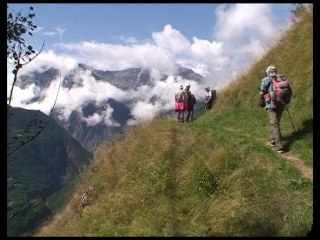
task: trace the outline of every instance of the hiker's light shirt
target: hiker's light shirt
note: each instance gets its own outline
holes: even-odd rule
[[[265,77],[261,80],[260,89],[260,91],[263,91],[265,93],[270,93],[271,91],[272,86],[271,81],[272,83],[272,77],[267,76]],[[266,101],[265,107],[264,107],[265,109],[276,108],[276,106],[272,100],[271,101],[271,97],[270,96],[270,101]]]
[[[180,89],[182,90],[178,90],[175,94],[175,101],[178,102],[186,102],[187,100],[187,96],[185,92],[183,91],[185,90]]]

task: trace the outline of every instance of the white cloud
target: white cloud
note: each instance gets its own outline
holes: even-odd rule
[[[121,70],[134,67],[154,67],[164,72],[174,69],[174,55],[167,50],[162,49],[150,43],[139,44],[127,46],[123,45],[117,45],[102,43],[93,42],[93,41],[91,42],[72,43],[66,44],[60,44],[61,47],[71,51],[77,51],[78,55],[76,57],[79,62],[83,62],[98,69],[107,70]]]
[[[12,101],[12,106],[20,107],[29,109],[40,110],[48,115],[54,105],[56,97],[60,95],[61,94],[58,94],[60,80],[57,78],[52,81],[48,88],[42,91],[41,91],[40,87],[36,86],[32,84],[25,89],[20,89],[19,87],[15,87],[13,96]],[[40,100],[32,103],[29,103],[30,100],[35,97],[39,97]]]
[[[106,110],[102,112],[102,116],[104,117],[104,122],[107,126],[116,127],[120,127],[121,125],[115,121],[114,120],[112,117],[112,114],[114,110],[109,106],[111,105],[107,105],[107,109]]]
[[[61,108],[61,113],[65,119],[68,119],[71,113],[70,109],[80,112],[82,111],[82,107],[85,103],[94,101],[97,106],[102,104],[110,98],[112,98],[119,101],[123,101],[126,97],[126,93],[112,85],[106,82],[96,81],[91,75],[91,71],[81,71],[76,74],[75,79],[79,79],[81,83],[79,87],[69,89],[63,88],[59,95],[57,103],[57,107]]]
[[[59,41],[62,42],[63,42],[63,36],[65,32],[68,29],[64,28],[57,27],[56,26],[55,31],[48,31],[43,33],[43,35],[48,36],[53,36],[57,35],[59,37]],[[36,32],[38,32],[44,29],[42,27],[41,29]]]
[[[94,113],[93,115],[86,117],[84,117],[81,119],[87,123],[87,126],[94,126],[102,122],[106,125],[112,127],[120,127],[121,125],[115,121],[113,120],[112,115],[113,111],[114,111],[110,106],[108,103],[105,107],[106,107],[106,111],[102,111],[101,115]]]
[[[217,6],[216,11],[217,21],[214,30],[214,38],[218,41],[224,42],[224,46],[223,50],[226,55],[238,54],[238,51],[242,51],[242,47],[254,43],[254,45],[251,51],[252,53],[257,49],[253,48],[258,45],[260,49],[263,42],[274,39],[278,36],[281,36],[281,32],[287,29],[287,22],[282,25],[276,23],[274,18],[272,4],[246,4],[224,5],[225,4]]]
[[[132,110],[132,113],[136,120],[150,120],[157,116],[157,114],[160,110],[162,106],[157,103],[155,104],[145,102],[140,101],[136,103]]]
[[[125,36],[120,36],[120,40],[124,41],[125,43],[132,44],[137,44],[139,42],[138,39],[132,36],[127,37]]]
[[[189,50],[190,44],[186,37],[183,36],[180,32],[175,29],[173,29],[171,25],[166,25],[163,30],[162,32],[152,33],[152,37],[156,45],[169,51],[175,54],[184,52]]]
[[[270,16],[272,15],[271,8],[271,4],[237,4],[233,5],[222,5],[216,8],[217,19],[217,23],[215,26],[215,38],[220,41],[230,41],[230,40],[246,38],[246,36],[250,36],[254,35],[257,36],[266,37],[272,35],[276,29],[273,27]]]
[[[35,71],[41,72],[45,71],[49,67],[53,67],[58,69],[61,71],[63,75],[66,74],[76,67],[78,63],[77,59],[74,58],[65,54],[56,54],[53,50],[49,50],[47,51],[41,52],[38,56],[25,67],[24,67],[19,70],[19,74],[21,75],[29,73]],[[48,66],[44,69],[43,66]]]
[[[64,33],[67,29],[66,28],[62,28],[56,27],[58,28],[55,28],[59,36],[59,40],[62,42],[63,41],[63,37]]]
[[[86,118],[84,116],[83,120],[87,123],[87,126],[93,126],[98,124],[103,120],[103,116],[101,114],[101,116],[96,113],[94,113],[94,114]]]
[[[193,40],[194,43],[192,44],[191,49],[192,55],[196,58],[200,60],[206,60],[207,58],[207,56],[218,57],[221,55],[222,51],[222,47],[223,43],[221,42],[214,42],[216,41],[210,42],[207,40],[198,39],[197,37],[194,37]]]
[[[51,36],[56,35],[57,35],[57,32],[56,32],[50,31],[52,32],[44,32],[43,35]]]

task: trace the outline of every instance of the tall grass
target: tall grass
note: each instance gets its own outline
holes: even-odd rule
[[[213,109],[198,116],[196,120],[187,124],[178,123],[173,119],[162,119],[141,123],[138,127],[127,130],[125,137],[102,144],[97,152],[92,165],[82,174],[71,200],[65,208],[39,229],[35,236],[256,236],[306,236],[312,224],[312,194],[313,184],[302,176],[300,170],[295,167],[286,159],[264,144],[268,133],[267,117],[265,111],[258,107],[257,88],[267,66],[273,64],[290,79],[294,94],[289,108],[297,131],[293,133],[290,118],[284,114],[282,122],[282,131],[291,152],[303,160],[306,165],[312,166],[313,131],[312,126],[313,117],[312,72],[312,15],[306,15],[264,58],[255,64],[249,72],[221,91],[219,98]],[[85,204],[81,204],[81,198],[87,196]]]

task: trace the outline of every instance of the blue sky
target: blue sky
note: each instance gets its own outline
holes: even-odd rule
[[[37,4],[33,3],[25,4],[9,4],[10,9],[21,10],[26,13],[30,6],[34,6],[34,11],[36,15],[34,22],[40,30],[31,41],[37,42],[37,46],[41,46],[42,42],[46,41],[46,48],[53,48],[52,43],[63,41],[62,42],[94,41],[124,44],[128,41],[132,40],[143,41],[151,37],[151,34],[162,30],[165,25],[169,24],[174,28],[180,31],[184,36],[190,40],[195,36],[201,39],[214,40],[214,25],[216,20],[215,11],[217,4],[209,4],[205,3],[199,4],[194,3],[184,4],[157,4],[153,3],[139,4],[135,3],[131,4],[113,4],[109,3],[91,4],[87,3],[79,4],[59,4],[55,3]],[[270,17],[274,18],[275,23],[281,23],[287,19],[290,14],[290,10],[293,8],[292,4],[275,4],[271,7],[274,14]]]
[[[206,39],[212,39],[214,20],[214,16],[215,4],[56,4],[8,4],[13,9],[20,10],[26,10],[32,5],[36,14],[35,22],[41,30],[37,36],[39,43],[42,38],[51,48],[51,44],[61,40],[65,42],[74,41],[88,41],[93,40],[114,43],[125,43],[125,39],[134,38],[141,41],[150,38],[152,32],[161,31],[165,25],[169,24],[178,29],[190,40],[194,36]],[[60,39],[56,29],[64,29],[63,37]]]
[[[119,70],[135,67],[142,67],[151,69],[155,84],[154,88],[148,89],[150,96],[145,94],[146,89],[142,88],[132,95],[136,97],[140,95],[141,101],[132,109],[132,113],[137,119],[142,116],[155,116],[158,108],[172,109],[174,91],[181,84],[191,84],[191,90],[199,97],[204,94],[204,87],[209,86],[218,90],[247,70],[253,62],[259,60],[266,52],[292,25],[292,14],[293,4],[194,4],[125,4],[59,4],[55,3],[45,4],[25,3],[27,4],[8,4],[10,9],[19,10],[26,14],[30,6],[34,7],[35,16],[34,21],[38,28],[34,35],[25,39],[34,47],[39,50],[44,40],[46,44],[41,54],[26,67],[21,69],[20,74],[27,74],[33,70],[42,71],[49,67],[55,67],[62,72],[63,77],[75,69],[78,63],[83,63],[100,70]],[[63,114],[67,119],[71,110],[81,110],[81,103],[93,100],[98,104],[109,97],[118,100],[122,100],[131,95],[106,84],[93,81],[88,73],[82,73],[81,78],[86,80],[83,88],[71,93],[66,89],[62,88],[56,105],[65,110]],[[13,106],[42,110],[46,113],[50,111],[59,79],[56,84],[41,92],[34,85],[27,89],[15,88],[14,98],[12,102]],[[167,82],[158,82],[160,73],[165,73],[172,77],[177,64],[188,67],[205,77],[205,81],[201,84],[183,79],[168,78]],[[27,100],[41,93],[43,101],[27,105]],[[168,93],[160,96],[161,102],[157,103],[151,103],[151,94]],[[12,66],[8,63],[9,90]],[[101,95],[101,100],[96,99]]]

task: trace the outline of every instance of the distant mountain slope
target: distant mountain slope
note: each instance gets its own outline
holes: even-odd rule
[[[39,127],[44,125],[48,118],[43,112],[18,108],[10,108],[10,115],[7,128],[8,152],[10,155],[7,159],[7,207],[8,217],[18,212],[28,206],[33,199],[38,199],[31,208],[18,214],[8,221],[7,231],[8,235],[18,235],[31,230],[41,221],[43,217],[47,216],[51,211],[46,204],[46,198],[62,188],[83,170],[92,158],[91,154],[81,147],[77,140],[73,139],[68,132],[61,127],[52,119],[41,134],[31,142],[27,143],[11,155],[15,148],[20,145],[19,141],[26,141],[25,136],[39,131]]]
[[[102,123],[97,124],[93,126],[88,126],[87,123],[82,120],[82,116],[86,117],[95,113],[99,114],[105,109],[102,107],[98,107],[91,103],[84,104],[83,109],[83,114],[75,111],[72,112],[68,121],[61,120],[55,112],[53,115],[53,117],[59,125],[63,127],[76,139],[83,145],[83,147],[89,151],[94,151],[98,147],[101,142],[111,139],[116,135],[123,134],[123,126],[125,126],[128,119],[132,118],[129,110],[125,102],[118,102],[112,99],[110,99],[104,103],[109,105],[114,109],[113,114],[113,119],[122,125],[118,127],[108,127]]]

